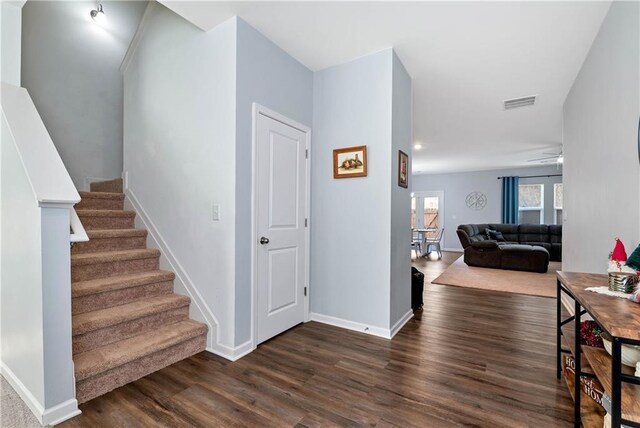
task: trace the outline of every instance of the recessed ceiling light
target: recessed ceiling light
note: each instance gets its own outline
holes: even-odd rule
[[[414,144],[413,148],[417,150],[421,149],[423,147],[422,144],[418,143]]]

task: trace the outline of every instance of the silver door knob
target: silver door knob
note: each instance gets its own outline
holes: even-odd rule
[[[259,242],[261,243],[259,244],[265,245],[269,243],[269,239],[265,237],[261,237]]]

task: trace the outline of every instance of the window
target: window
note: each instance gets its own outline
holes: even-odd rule
[[[563,183],[554,184],[554,206],[555,220],[555,224],[562,225],[563,196]]]
[[[544,224],[544,184],[524,184],[519,186],[519,224]]]

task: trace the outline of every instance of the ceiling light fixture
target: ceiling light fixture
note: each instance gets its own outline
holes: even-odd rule
[[[414,144],[413,148],[417,150],[418,150],[422,148],[422,144],[418,143]]]
[[[104,13],[102,4],[98,4],[97,9],[92,10],[90,13],[91,18],[98,23],[103,23],[106,19],[105,13]]]

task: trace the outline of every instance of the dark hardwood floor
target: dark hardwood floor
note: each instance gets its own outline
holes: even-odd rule
[[[425,307],[390,341],[313,322],[299,326],[261,345],[251,354],[233,363],[205,352],[185,360],[80,406],[83,414],[61,425],[65,427],[224,426],[316,426],[439,427],[458,426],[507,427],[567,427],[572,425],[572,402],[566,387],[555,378],[554,342],[555,304],[553,299],[428,284],[461,254],[445,253],[442,261],[420,260],[414,264],[425,273]]]

